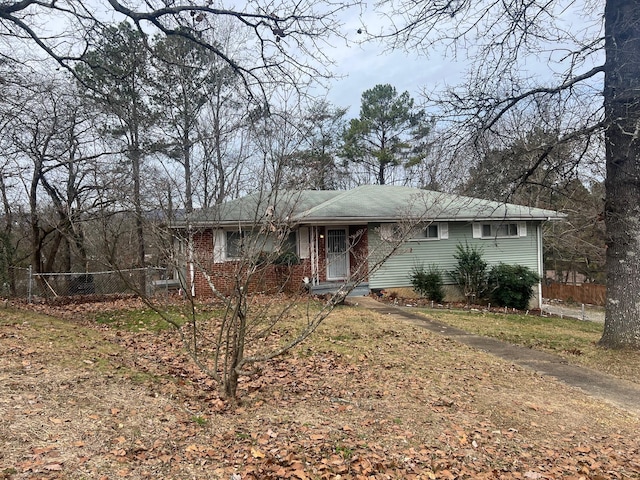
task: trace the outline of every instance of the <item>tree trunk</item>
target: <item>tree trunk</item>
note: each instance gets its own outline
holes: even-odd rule
[[[380,185],[385,185],[385,180],[386,182],[385,175],[385,164],[381,161],[378,168],[378,173],[377,178],[379,186]]]
[[[233,315],[228,324],[229,331],[226,334],[228,339],[226,356],[224,380],[223,383],[224,395],[227,401],[234,405],[237,405],[237,392],[239,375],[238,370],[243,362],[244,358],[244,347],[246,339],[246,298],[247,292],[246,288],[237,288],[236,293],[237,302]]]
[[[0,248],[0,255],[4,255],[4,259],[0,261],[0,265],[4,261],[3,267],[6,271],[0,273],[0,278],[4,277],[4,281],[9,282],[9,290],[12,296],[15,296],[16,292],[15,269],[13,268],[14,258],[14,251],[12,242],[13,228],[13,222],[14,222],[11,204],[7,192],[4,176],[4,172],[0,172],[0,195],[2,198],[2,202],[4,209],[4,235],[0,232],[0,240],[3,244]]]
[[[146,267],[146,258],[143,214],[141,192],[141,158],[142,156],[137,139],[137,131],[135,131],[136,138],[131,153],[132,169],[134,184],[134,190],[133,194],[134,198],[135,222],[135,226],[137,242],[137,267],[142,269]],[[138,280],[138,286],[143,295],[146,291],[146,282],[145,271],[141,271]]]
[[[640,348],[640,299],[638,294],[640,273],[640,49],[640,8],[637,3],[624,0],[607,0],[605,10],[605,75],[604,98],[606,128],[605,132],[607,176],[605,182],[605,218],[607,233],[607,305],[604,332],[599,344],[613,348]]]
[[[191,160],[191,153],[192,145],[189,136],[191,130],[190,126],[191,122],[186,113],[183,117],[182,132],[183,130],[181,141],[182,157],[184,170],[185,186],[185,210],[187,214],[191,214],[193,211],[193,204]],[[183,105],[187,105],[189,100],[184,100]]]

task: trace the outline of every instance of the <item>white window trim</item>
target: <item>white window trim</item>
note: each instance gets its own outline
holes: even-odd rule
[[[242,259],[242,256],[236,257],[229,256],[228,253],[227,237],[229,233],[238,233],[241,235],[246,235],[250,232],[246,230],[219,229],[215,231],[214,238],[214,263],[221,263],[227,261],[236,261]],[[304,248],[304,243],[301,239],[300,232],[292,229],[289,233],[293,233],[296,237],[295,252],[300,258],[309,258],[308,227],[301,227],[300,230],[305,230],[306,232],[307,243],[306,248],[307,255],[304,257],[299,254]]]
[[[528,236],[527,235],[527,227],[526,222],[521,222],[514,221],[510,222],[478,222],[472,224],[473,232],[473,238],[486,240],[495,239],[514,239]],[[501,225],[509,225],[514,223],[517,227],[517,235],[499,235],[483,236],[483,225],[491,225],[493,229]]]
[[[299,227],[297,232],[298,250],[298,258],[303,259],[310,258],[310,245],[311,247],[309,232],[309,227]]]
[[[420,232],[423,232],[423,236],[417,237],[411,237],[406,240],[410,242],[430,241],[434,241],[445,240],[449,238],[449,231],[447,222],[431,222],[419,228]],[[424,233],[429,226],[436,226],[438,230],[438,237],[427,237]]]
[[[222,229],[215,229],[213,237],[213,257],[214,263],[222,263],[227,260],[226,253],[227,252],[226,245],[226,231]]]

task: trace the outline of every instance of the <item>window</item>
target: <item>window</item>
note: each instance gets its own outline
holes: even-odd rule
[[[511,238],[515,237],[526,236],[526,224],[523,222],[519,223],[496,223],[474,224],[474,238]]]
[[[296,232],[290,232],[287,237],[287,238],[283,240],[282,244],[280,249],[281,253],[292,253],[296,254],[297,248],[297,239]]]
[[[403,240],[408,241],[435,240],[448,239],[448,222],[432,222],[434,223],[424,224],[413,226],[409,224],[384,224],[380,226],[380,234],[382,239],[390,242]]]
[[[275,252],[276,250],[280,253],[290,252],[296,254],[297,238],[295,232],[290,232],[285,239],[278,239],[275,234],[254,234],[250,231],[226,231],[226,258],[229,259],[239,258],[248,254],[258,255],[262,252]]]
[[[424,232],[427,239],[439,239],[439,231],[438,224],[430,224],[425,228]]]
[[[246,236],[246,232],[242,231],[226,231],[226,258],[237,258],[241,257],[244,249],[244,241]]]
[[[433,222],[427,224],[420,227],[415,228],[411,235],[410,241],[429,240],[444,240],[448,239],[448,222]]]

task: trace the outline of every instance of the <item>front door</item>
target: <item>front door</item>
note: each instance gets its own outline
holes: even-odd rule
[[[337,228],[333,229],[327,229],[327,280],[344,280],[348,278],[349,270],[349,258],[347,236],[347,230],[344,228]]]

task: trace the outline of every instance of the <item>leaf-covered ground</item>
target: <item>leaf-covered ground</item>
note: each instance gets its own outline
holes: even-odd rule
[[[114,479],[118,478],[225,479],[411,479],[456,478],[591,479],[640,478],[640,421],[633,415],[590,398],[579,391],[428,332],[360,309],[341,307],[307,343],[290,355],[264,365],[259,375],[243,379],[240,389],[243,405],[232,409],[219,398],[215,384],[198,372],[171,331],[134,332],[94,323],[95,313],[108,307],[89,304],[48,310],[58,318],[34,312],[0,309],[0,478]]]

